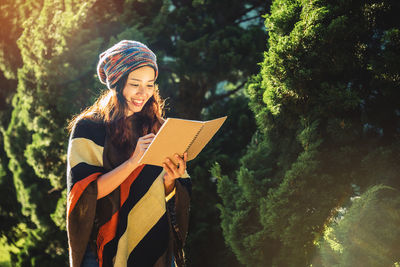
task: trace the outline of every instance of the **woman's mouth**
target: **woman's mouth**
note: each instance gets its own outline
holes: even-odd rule
[[[144,100],[138,100],[132,99],[131,102],[134,106],[139,107],[140,107],[144,104]]]

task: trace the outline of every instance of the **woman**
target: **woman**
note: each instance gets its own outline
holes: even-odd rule
[[[138,161],[147,148],[162,124],[162,105],[155,82],[159,73],[154,53],[145,45],[139,42],[123,40],[100,54],[97,70],[99,80],[109,88],[93,105],[74,118],[70,124],[71,132],[68,149],[67,183],[68,187],[67,216],[67,226],[70,266],[167,266],[184,265],[183,247],[187,231],[191,182],[186,171],[187,154],[182,158],[176,155],[179,164],[175,165],[169,158],[165,160],[163,167],[148,165],[139,165]]]

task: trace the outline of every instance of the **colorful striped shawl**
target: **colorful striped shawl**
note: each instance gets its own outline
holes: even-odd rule
[[[162,176],[164,172],[160,166],[143,165],[135,169],[121,185],[106,197],[97,200],[97,177],[117,167],[124,160],[111,143],[103,123],[87,119],[83,119],[77,122],[70,136],[68,150],[67,181],[68,192],[67,207],[67,226],[70,266],[75,267],[80,266],[89,243],[96,247],[99,267],[118,266],[170,266],[173,253],[175,257],[177,266],[184,265],[183,246],[187,235],[190,196],[191,192],[191,182],[189,177],[179,178],[174,191],[166,198]]]

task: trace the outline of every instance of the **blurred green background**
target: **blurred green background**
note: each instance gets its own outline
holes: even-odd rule
[[[93,102],[106,87],[97,80],[96,69],[99,54],[122,39],[138,40],[148,45],[157,55],[160,75],[157,81],[162,97],[167,100],[166,116],[205,120],[228,115],[226,123],[196,160],[190,162],[188,168],[193,184],[190,224],[186,253],[188,266],[400,266],[400,19],[400,2],[396,0],[276,0],[270,1],[248,0],[24,0],[1,0],[0,5],[0,266],[68,266],[68,248],[65,229],[66,199],[66,152],[69,134],[66,127],[71,118]]]

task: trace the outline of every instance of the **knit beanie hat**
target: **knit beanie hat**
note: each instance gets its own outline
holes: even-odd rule
[[[113,46],[100,54],[97,69],[97,73],[100,80],[103,84],[106,84],[109,89],[112,89],[120,78],[125,74],[127,74],[134,70],[144,66],[149,66],[154,68],[155,72],[155,80],[158,75],[158,67],[156,61],[156,55],[145,45],[137,41],[123,40]]]

